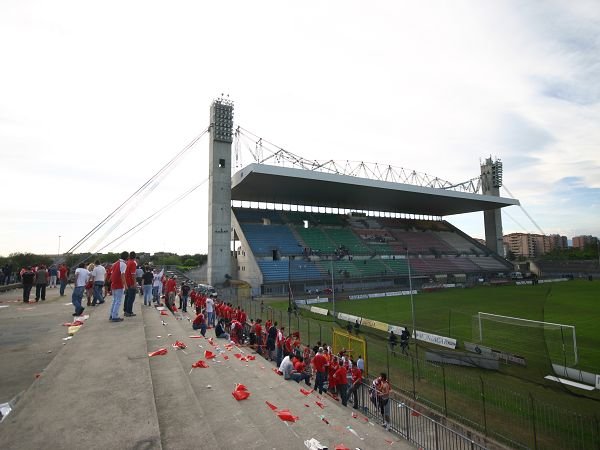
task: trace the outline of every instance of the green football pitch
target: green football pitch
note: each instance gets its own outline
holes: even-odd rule
[[[576,348],[579,360],[578,368],[600,374],[600,334],[597,323],[600,312],[600,283],[585,281],[570,281],[535,285],[484,287],[465,289],[448,289],[427,293],[421,293],[413,297],[416,329],[457,339],[461,348],[465,342],[478,342],[480,335],[479,322],[477,318],[479,312],[512,317],[574,326],[576,333]],[[525,326],[527,322],[510,321],[506,323],[484,321],[482,333],[484,345],[521,355],[532,361],[551,359],[555,363],[573,366],[574,345],[571,328],[555,327],[537,328],[533,326]],[[356,300],[337,301],[335,307],[336,311],[376,320],[395,325],[413,327],[410,296],[398,296]],[[334,306],[330,303],[326,306],[331,310]]]
[[[482,336],[484,346],[521,356],[526,360],[526,366],[501,363],[498,371],[450,365],[441,366],[425,362],[427,353],[453,350],[420,341],[418,347],[411,342],[408,356],[392,353],[387,343],[388,333],[365,327],[358,333],[367,340],[367,358],[370,376],[387,371],[395,388],[422,403],[512,446],[547,448],[587,448],[589,442],[597,441],[600,391],[585,391],[543,379],[553,374],[552,363],[574,367],[596,374],[600,374],[600,333],[596,324],[600,315],[600,282],[574,281],[517,286],[486,286],[461,289],[455,288],[414,295],[415,324],[418,330],[457,339],[457,351],[465,353],[464,342],[477,342]],[[335,311],[414,329],[410,295],[356,300],[338,300],[335,304]],[[345,328],[348,323],[301,309],[297,321],[303,339],[312,344],[319,340],[331,342],[331,328]],[[485,320],[480,333],[478,312],[573,326],[576,332],[577,365],[571,327],[537,327],[522,321],[495,322]],[[286,324],[287,301],[272,299],[267,305],[279,313],[274,316]],[[317,306],[334,310],[332,302]],[[292,319],[292,328],[296,329],[296,319]]]

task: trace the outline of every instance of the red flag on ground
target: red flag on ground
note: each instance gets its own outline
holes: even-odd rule
[[[249,355],[245,358],[247,358],[247,360],[254,360],[257,358],[253,355]]]
[[[168,352],[166,348],[161,348],[157,350],[148,354],[149,357],[164,355]]]
[[[337,445],[336,445],[334,450],[351,450],[343,444],[339,444]]]
[[[283,421],[295,422],[300,418],[292,415],[289,410],[282,410],[277,412],[278,417]]]
[[[270,401],[265,401],[265,402],[270,409],[274,411],[278,410],[277,409],[277,407],[269,402]]]
[[[247,399],[250,395],[251,394],[247,391],[243,390],[234,390],[232,393],[235,399],[239,401]]]
[[[310,391],[303,389],[305,388],[300,388],[300,392],[306,396],[310,395],[313,391],[314,390],[310,390]]]
[[[167,312],[163,310],[164,311],[160,311],[160,315],[168,316],[168,313]]]
[[[226,360],[230,359],[229,358],[227,355],[223,355],[223,359]]]
[[[322,409],[326,408],[324,407],[326,406],[322,403],[318,401],[315,401],[316,404]]]
[[[175,340],[177,341],[173,344],[171,345],[175,348],[183,349],[187,348],[186,344],[178,340]]]
[[[243,356],[241,354],[237,353],[233,355],[235,356],[234,357],[238,359],[239,359]]]
[[[205,349],[204,355],[206,359],[211,359],[215,357],[216,356],[212,351],[206,350]]]
[[[210,367],[206,364],[206,362],[202,360],[198,360],[197,362],[192,364],[192,368],[206,368]]]
[[[236,384],[235,390],[238,391],[247,391],[247,387],[243,384]]]

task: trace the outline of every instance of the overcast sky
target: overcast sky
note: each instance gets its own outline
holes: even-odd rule
[[[491,156],[504,160],[504,183],[546,233],[600,235],[600,2],[579,0],[558,2],[406,1],[150,1],[1,0],[0,5],[0,188],[0,256],[19,251],[58,253],[68,249],[208,126],[210,101],[226,92],[235,102],[235,122],[282,147],[310,159],[366,160],[400,166],[459,182],[478,176],[480,159]],[[188,253],[207,252],[207,188],[205,184],[138,233],[103,250],[169,251]],[[79,250],[97,250],[207,177],[208,138],[200,140],[146,198],[134,203],[121,220]],[[503,215],[504,232],[539,232],[518,207],[509,207]],[[474,237],[484,237],[482,213],[447,218]],[[243,164],[252,162],[245,154]]]

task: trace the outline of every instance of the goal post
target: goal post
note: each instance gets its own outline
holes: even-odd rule
[[[353,335],[339,329],[333,329],[333,341],[332,345],[333,351],[336,354],[343,350],[344,350],[356,361],[359,356],[362,356],[365,363],[364,375],[368,374],[367,357],[367,348],[365,339]]]
[[[536,341],[542,338],[552,356],[558,356],[557,349],[561,349],[560,356],[561,362],[568,363],[565,365],[578,365],[578,354],[575,325],[571,325],[513,317],[483,312],[478,312],[474,319],[475,326],[473,338],[478,339],[480,343],[500,346],[504,343],[511,344],[519,344],[523,346],[523,351],[528,350],[528,346]]]

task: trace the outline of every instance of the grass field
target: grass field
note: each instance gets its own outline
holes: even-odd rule
[[[600,374],[600,334],[596,320],[600,315],[600,282],[573,281],[532,286],[517,286],[483,287],[467,289],[451,289],[414,295],[415,321],[417,329],[458,339],[461,343],[465,341],[472,342],[479,338],[474,333],[474,317],[479,311],[513,317],[572,325],[576,326],[577,345],[579,353],[579,368]],[[392,324],[412,326],[410,296],[401,296],[336,302],[337,311],[377,320]],[[506,327],[517,335],[509,340],[516,342],[523,342],[522,346],[504,349],[520,352],[534,361],[544,360],[547,355],[544,340],[553,343],[552,332],[541,333],[533,328]],[[494,342],[495,346],[501,349],[503,342]],[[548,352],[556,355],[556,349],[549,348]],[[327,308],[333,309],[330,303]]]
[[[391,354],[386,343],[387,333],[364,328],[361,333],[367,340],[370,374],[387,371],[395,387],[445,414],[516,447],[556,448],[557,443],[569,448],[576,438],[584,444],[598,439],[597,423],[600,416],[600,391],[589,392],[563,386],[542,378],[551,373],[551,361],[562,363],[563,353],[555,332],[545,332],[531,328],[511,327],[509,340],[501,337],[491,347],[523,355],[527,361],[527,367],[502,364],[499,372],[455,366],[437,366],[423,362],[425,352],[443,349],[436,346],[420,343],[417,353],[412,343],[409,357]],[[479,311],[501,315],[572,325],[576,327],[580,369],[600,374],[600,333],[596,324],[600,311],[600,282],[572,281],[533,286],[509,286],[448,289],[414,296],[416,327],[421,330],[458,339],[460,351],[464,341],[475,342],[473,318]],[[412,330],[411,304],[408,296],[336,301],[335,310],[396,325],[407,325]],[[344,327],[345,323],[302,310],[296,326],[292,320],[292,328],[300,329],[304,342],[314,343],[319,338],[330,343],[331,327]],[[288,301],[268,302],[284,319]],[[532,428],[536,429],[537,441],[532,442]],[[332,310],[333,304],[318,305]]]

